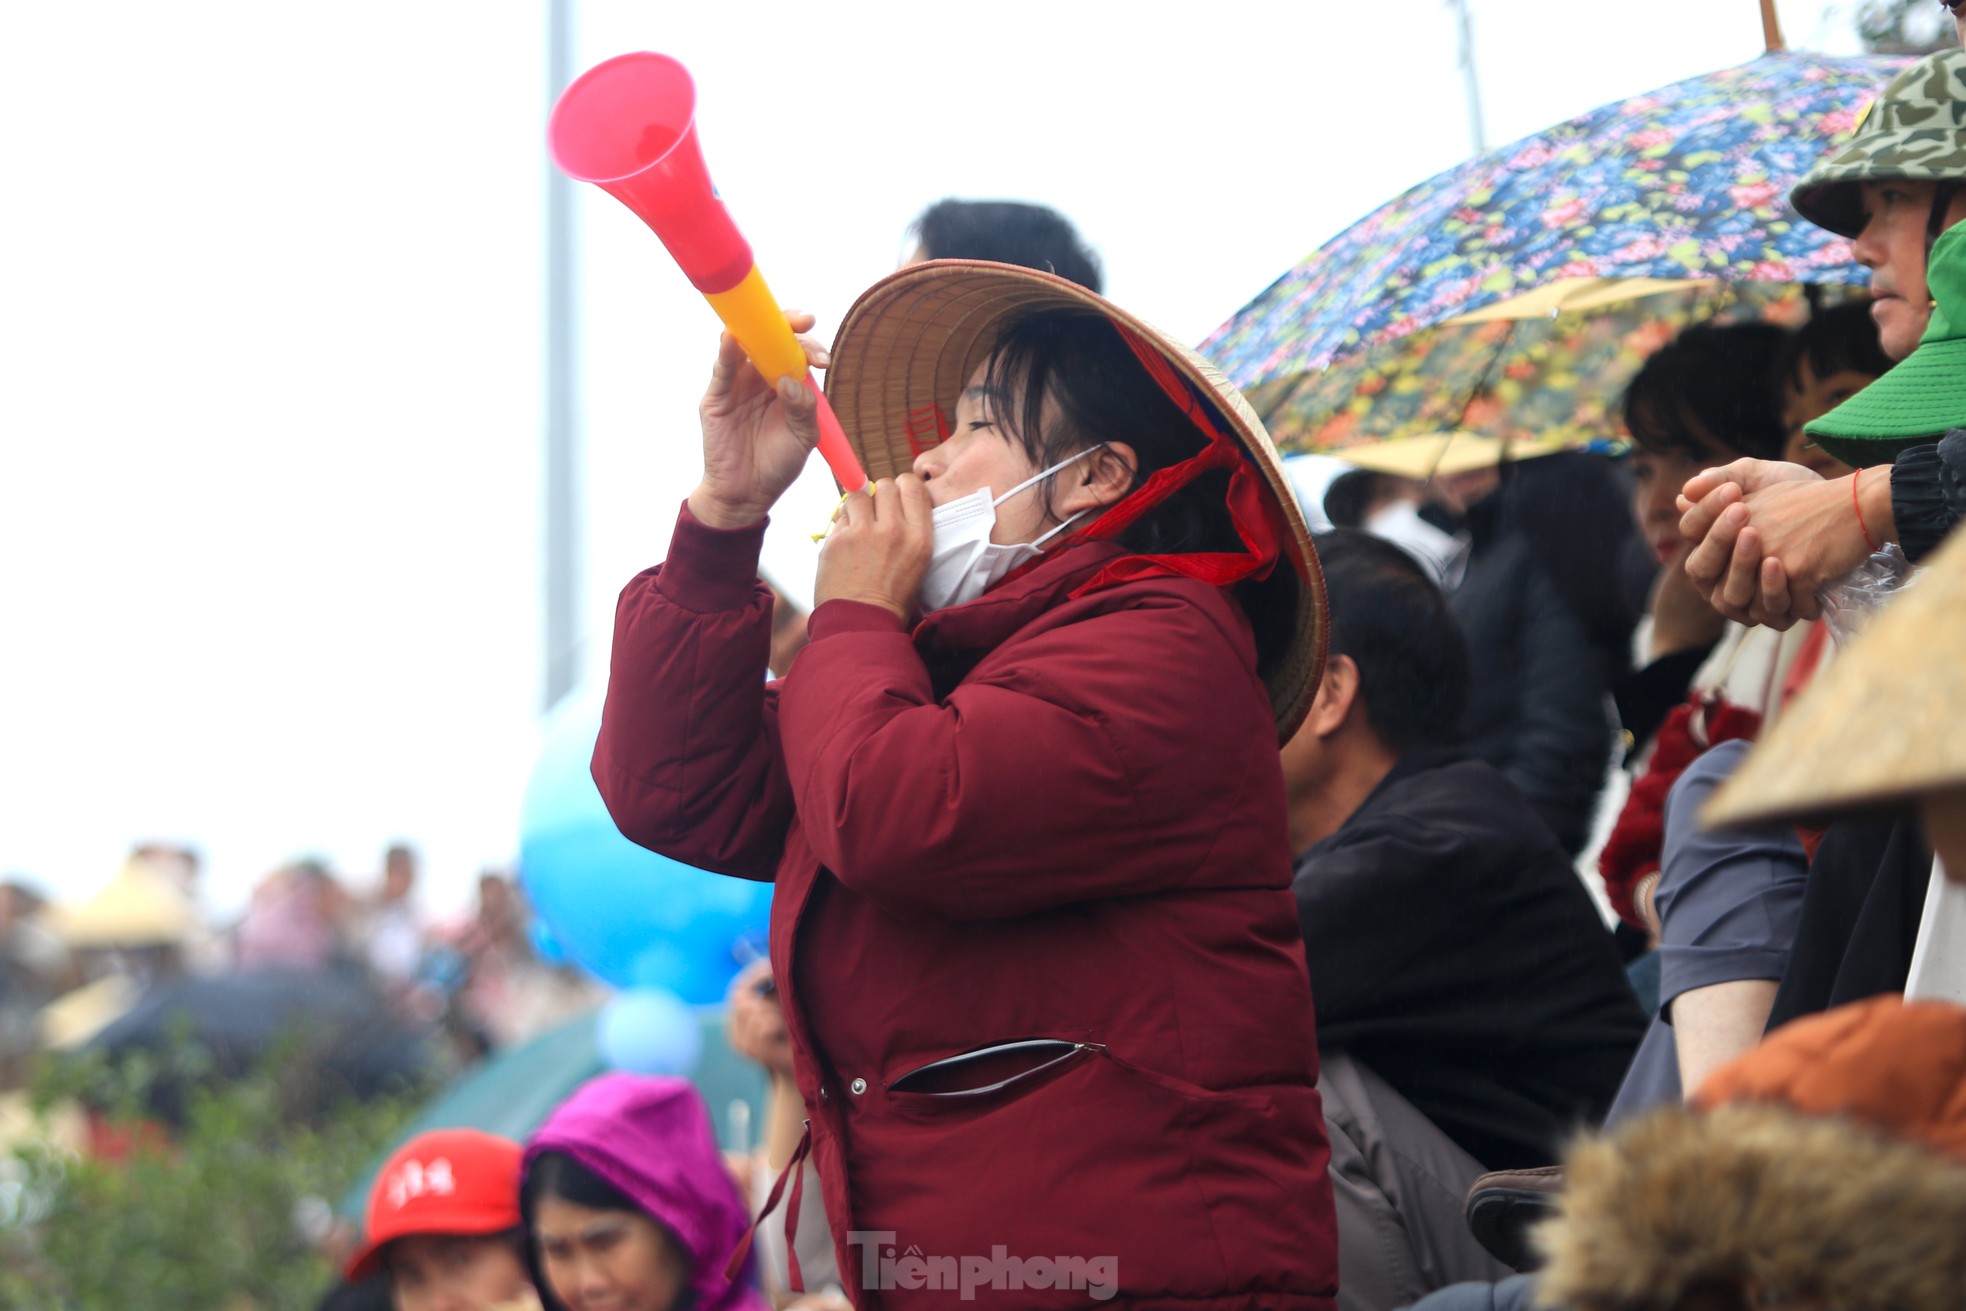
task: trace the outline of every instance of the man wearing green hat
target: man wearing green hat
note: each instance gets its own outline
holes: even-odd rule
[[[1942,442],[1941,436],[1966,424],[1966,345],[1953,344],[1966,334],[1966,240],[1945,238],[1966,217],[1966,52],[1950,51],[1921,60],[1890,81],[1855,136],[1798,183],[1790,199],[1805,219],[1852,239],[1856,258],[1872,270],[1873,313],[1886,354],[1905,361],[1856,397],[1807,426],[1824,448],[1858,468],[1853,476],[1827,482],[1800,465],[1741,460],[1692,478],[1682,493],[1682,533],[1697,544],[1686,565],[1688,575],[1719,611],[1741,622],[1783,627],[1818,614],[1817,590],[1852,569],[1887,541],[1898,541],[1914,562],[1932,549],[1966,509],[1966,433]],[[1966,2],[1955,16],[1966,35]]]

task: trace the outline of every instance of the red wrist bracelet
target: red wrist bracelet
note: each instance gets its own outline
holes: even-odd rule
[[[1880,545],[1873,540],[1864,518],[1859,497],[1859,488],[1863,470],[1858,470],[1852,477],[1852,493],[1853,505],[1862,535],[1869,550],[1874,553],[1880,549]]]

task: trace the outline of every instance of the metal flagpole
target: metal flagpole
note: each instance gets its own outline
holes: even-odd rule
[[[544,660],[543,709],[550,711],[572,688],[580,674],[578,438],[574,394],[574,274],[571,180],[547,160],[546,283],[546,349],[544,461]],[[571,78],[570,0],[548,0],[548,106],[554,103]]]
[[[1473,45],[1471,20],[1467,0],[1446,0],[1446,4],[1456,15],[1459,40],[1459,66],[1462,71],[1468,106],[1468,114],[1473,154],[1480,155],[1488,150]]]

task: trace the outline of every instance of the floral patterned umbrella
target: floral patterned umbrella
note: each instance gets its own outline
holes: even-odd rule
[[[1690,284],[1602,309],[1531,319],[1449,323],[1349,357],[1323,371],[1297,374],[1260,384],[1247,394],[1280,445],[1288,450],[1339,453],[1366,443],[1445,431],[1467,431],[1506,439],[1579,445],[1616,436],[1620,426],[1616,410],[1623,387],[1645,358],[1693,321],[1762,319],[1797,327],[1812,313],[1809,295],[1797,284],[1711,282]],[[1820,297],[1829,304],[1846,291]]]
[[[1692,282],[1862,285],[1867,279],[1844,241],[1797,218],[1785,203],[1787,190],[1830,146],[1853,131],[1867,103],[1905,60],[1774,51],[1752,62],[1598,109],[1436,176],[1366,216],[1267,289],[1201,345],[1201,350],[1258,401],[1291,408],[1280,417],[1278,439],[1302,447],[1378,376],[1387,389],[1400,377],[1384,348],[1463,316],[1542,315],[1572,289],[1615,304],[1623,287],[1655,292]],[[1423,372],[1435,384],[1455,378],[1464,409],[1473,383],[1521,364],[1497,355],[1534,339],[1506,322],[1412,343],[1422,353],[1454,352],[1473,373],[1455,373],[1444,356]],[[1549,324],[1552,339],[1579,332],[1581,312]],[[1376,355],[1355,374],[1332,366]],[[1327,386],[1304,381],[1328,370],[1338,374]],[[1316,397],[1332,405],[1319,418]]]

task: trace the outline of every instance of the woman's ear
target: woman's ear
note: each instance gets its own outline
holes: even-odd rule
[[[1103,509],[1123,499],[1132,489],[1138,461],[1134,448],[1123,442],[1109,441],[1068,470],[1061,471],[1053,503],[1055,514],[1061,519],[1090,510]]]

